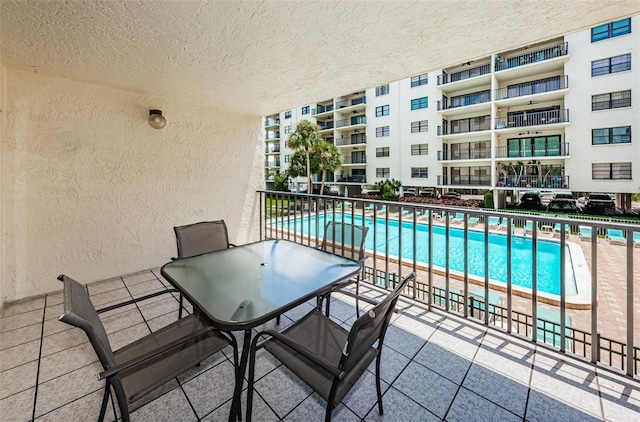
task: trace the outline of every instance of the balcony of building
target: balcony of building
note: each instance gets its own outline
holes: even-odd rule
[[[363,184],[367,183],[367,180],[366,175],[362,174],[363,175],[356,174],[352,174],[350,175],[337,175],[337,179],[336,182],[339,183],[346,183]]]
[[[569,90],[568,79],[568,75],[560,75],[551,77],[513,84],[496,89],[495,94],[495,103],[500,107],[512,107],[521,105],[525,105],[530,102],[535,102],[539,103],[544,102],[563,100],[565,95]]]
[[[366,110],[366,96],[362,95],[358,95],[347,99],[337,100],[335,104],[335,111],[342,113],[353,112],[360,112]]]
[[[311,111],[312,115],[318,118],[324,117],[331,116],[334,109],[334,105],[333,102],[329,102],[331,103],[323,104],[319,104],[314,108]]]
[[[367,158],[363,151],[361,154],[354,155],[348,156],[343,157],[343,166],[359,166],[366,165],[367,163]]]
[[[565,62],[569,60],[568,42],[558,42],[535,47],[530,47],[513,52],[497,55],[495,63],[496,77],[499,81],[520,79],[550,72],[561,71],[564,67]]]
[[[437,152],[437,157],[438,161],[443,161],[486,160],[491,160],[491,155],[490,142],[488,141],[480,142],[473,142],[457,144],[452,144],[450,145],[444,144],[445,149]]]
[[[268,154],[275,154],[280,153],[280,145],[278,145],[268,144],[268,146],[265,150],[265,153]]]
[[[437,186],[442,187],[474,188],[491,188],[491,177],[487,175],[459,174],[461,175],[437,175]]]
[[[477,88],[485,86],[490,86],[491,80],[491,67],[489,63],[474,65],[470,62],[449,70],[443,71],[442,75],[438,75],[437,82],[438,88],[444,92],[450,92]]]
[[[365,115],[355,115],[357,116],[352,116],[346,119],[338,120],[335,123],[335,128],[343,130],[347,129],[350,130],[358,129],[362,129],[366,127],[367,120]]]
[[[265,129],[274,128],[280,125],[280,120],[281,119],[272,117],[270,118],[265,119]]]
[[[490,120],[490,115],[454,120],[449,122],[443,119],[443,124],[438,126],[437,132],[437,136],[445,137],[446,136],[453,136],[467,133],[487,131],[491,129]]]
[[[280,168],[281,162],[280,164],[280,160],[265,160],[265,167],[269,169],[271,169]]]
[[[467,94],[449,97],[443,95],[443,99],[437,102],[437,110],[444,116],[448,118],[453,116],[472,113],[489,112],[491,104],[491,94],[490,90],[484,90]]]
[[[280,132],[278,131],[267,131],[265,137],[265,141],[269,141],[278,140],[280,139]]]
[[[319,130],[322,134],[323,131],[330,131],[334,129],[334,121],[332,120],[328,120],[326,121],[317,121],[317,125],[319,126]]]
[[[515,175],[500,175],[496,177],[496,182],[495,187],[500,188],[511,189],[515,188],[528,189],[571,189],[571,186],[569,182],[569,176],[562,176],[544,175],[540,176],[536,175],[525,175],[521,176]]]
[[[335,141],[335,146],[342,147],[356,145],[361,145],[366,144],[367,140],[366,134],[362,133],[353,133],[355,134],[348,135],[344,137],[336,138]]]
[[[507,116],[499,117],[495,119],[495,129],[506,133],[517,132],[519,128],[545,129],[545,130],[562,128],[569,123],[569,110],[555,106],[543,110],[537,109],[524,110],[515,112],[509,112]]]
[[[562,158],[570,158],[569,143],[565,142],[560,142],[560,136],[539,136],[532,138],[532,137],[512,139],[508,140],[509,145],[499,146],[495,147],[495,156],[496,160],[519,160],[538,159],[547,157]]]

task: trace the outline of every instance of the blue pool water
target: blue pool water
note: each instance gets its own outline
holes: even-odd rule
[[[389,220],[388,237],[385,226],[386,222],[383,218],[377,218],[375,227],[376,251],[379,256],[384,257],[388,244],[390,256],[398,257],[399,238],[402,234],[402,259],[413,259],[413,222],[403,222],[401,231],[397,220]],[[539,291],[556,295],[560,295],[560,243],[538,239],[537,256],[537,286]],[[512,236],[512,281],[514,285],[532,289],[532,241],[530,237]],[[489,279],[507,283],[507,238],[504,234],[490,233],[488,245],[489,251]],[[468,239],[468,271],[470,275],[485,278],[485,251],[484,232],[470,229]],[[464,273],[464,229],[451,227],[449,237],[449,269]],[[445,227],[433,225],[433,266],[446,268]],[[416,230],[416,261],[426,264],[429,262],[429,225],[418,223]],[[316,217],[312,216],[278,223],[279,228],[284,223],[283,229],[300,234],[316,236]],[[372,217],[365,217],[364,225],[361,216],[355,216],[354,224],[368,226],[369,230],[365,242],[365,248],[370,251],[374,251],[374,230]],[[566,295],[571,296],[577,294],[573,276],[567,276],[572,278],[566,281]],[[322,215],[318,217],[319,237],[322,239],[326,216]],[[340,213],[328,215],[326,221],[343,221]],[[351,223],[351,215],[344,215],[344,222]],[[568,247],[565,256],[570,257]],[[570,271],[566,274],[574,274]]]

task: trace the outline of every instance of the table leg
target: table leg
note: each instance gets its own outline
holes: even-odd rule
[[[237,370],[235,387],[231,409],[228,421],[233,422],[236,417],[240,415],[241,403],[241,395],[244,377],[248,360],[251,338],[251,329],[245,330],[241,358]],[[241,421],[241,418],[237,419]]]

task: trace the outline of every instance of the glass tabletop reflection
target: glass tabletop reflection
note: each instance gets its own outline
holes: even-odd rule
[[[234,329],[243,329],[260,324],[313,297],[317,294],[354,275],[361,269],[356,261],[282,239],[252,243],[190,258],[176,260],[163,266],[162,274],[202,312],[221,328]]]

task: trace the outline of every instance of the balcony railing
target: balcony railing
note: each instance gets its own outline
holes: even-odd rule
[[[505,57],[506,58],[499,57],[496,61],[496,71],[500,71],[533,63],[547,60],[567,55],[568,53],[568,43],[566,42],[560,44],[545,48],[513,56]]]
[[[521,158],[544,157],[554,157],[569,156],[569,143],[548,144],[538,145],[534,143],[525,147],[521,146],[511,147],[506,146],[496,147],[496,158]]]
[[[353,145],[366,144],[367,140],[366,135],[364,134],[354,134],[349,137],[345,138],[340,138],[336,139],[336,141],[335,145],[338,146]]]
[[[324,130],[333,129],[334,127],[334,123],[333,121],[330,121],[326,122],[317,122],[317,123],[320,128],[320,130]]]
[[[266,161],[265,163],[265,167],[270,168],[275,168],[280,167],[280,161]]]
[[[473,186],[491,186],[491,179],[490,175],[439,175],[437,178],[437,184],[440,186],[464,186],[468,185]]]
[[[362,96],[362,97],[353,98],[346,100],[338,101],[336,104],[336,108],[339,109],[358,105],[365,104],[366,104],[366,96]]]
[[[332,103],[331,105],[327,105],[325,106],[319,105],[315,108],[311,110],[313,115],[319,114],[332,111],[334,110],[334,106]]]
[[[463,70],[448,74],[444,72],[442,75],[438,75],[437,81],[437,85],[441,85],[471,78],[491,73],[491,69],[489,64],[485,64],[479,66]]]
[[[486,159],[491,158],[491,150],[486,148],[482,149],[460,150],[455,151],[453,150],[443,150],[437,152],[437,159],[440,161],[459,160],[482,159]]]
[[[340,128],[349,126],[366,124],[367,120],[366,121],[366,116],[362,115],[358,116],[354,116],[348,119],[339,120],[334,123],[336,123],[335,127]]]
[[[512,175],[504,176],[506,175],[500,175],[496,177],[496,187],[533,188],[570,189],[569,176],[521,176],[520,177]]]
[[[280,147],[278,144],[277,146],[268,148],[266,151],[266,153],[276,153],[280,152]]]
[[[265,140],[273,140],[280,139],[280,132],[270,132],[266,134]]]
[[[490,120],[489,116],[485,116],[478,118],[473,118],[456,120],[452,121],[448,124],[440,125],[438,127],[437,135],[439,136],[456,134],[487,130],[490,130]]]
[[[490,90],[487,90],[474,93],[452,97],[448,99],[444,99],[437,102],[437,111],[462,107],[477,104],[486,103],[491,101]]]
[[[537,112],[524,112],[520,114],[504,117],[496,118],[496,129],[545,125],[569,122],[569,109],[563,109],[561,110],[553,110]]]
[[[343,164],[366,164],[367,162],[366,156],[362,157],[344,157],[343,162]]]
[[[516,84],[497,89],[495,97],[498,100],[523,96],[532,95],[560,90],[568,88],[568,75],[541,79],[533,81]]]
[[[270,126],[276,125],[280,124],[280,119],[269,118],[271,119],[265,119],[265,127]]]
[[[366,183],[366,175],[354,175],[352,176],[339,176],[337,180],[337,182],[346,183],[350,182],[355,183]]]
[[[391,290],[403,275],[416,271],[417,278],[404,293],[406,298],[484,325],[531,343],[531,349],[550,349],[567,354],[567,362],[574,358],[614,371],[635,379],[640,375],[639,327],[634,325],[635,303],[638,299],[635,278],[633,236],[640,234],[640,221],[626,223],[569,216],[560,218],[547,214],[521,213],[402,202],[393,202],[266,191],[260,191],[260,238],[282,238],[310,246],[320,245],[324,223],[331,220],[352,222],[370,227],[365,243],[366,259],[363,282]],[[627,245],[617,245],[598,238],[611,229],[622,230]],[[558,266],[554,274],[542,274],[542,262],[553,258]],[[554,293],[545,292],[540,282],[551,277],[556,281]],[[526,287],[519,286],[521,277],[537,281]],[[612,311],[621,315],[615,322],[609,317]],[[523,260],[530,260],[538,265],[522,265]],[[499,263],[494,263],[498,256],[503,257]],[[556,253],[548,253],[553,245]]]

